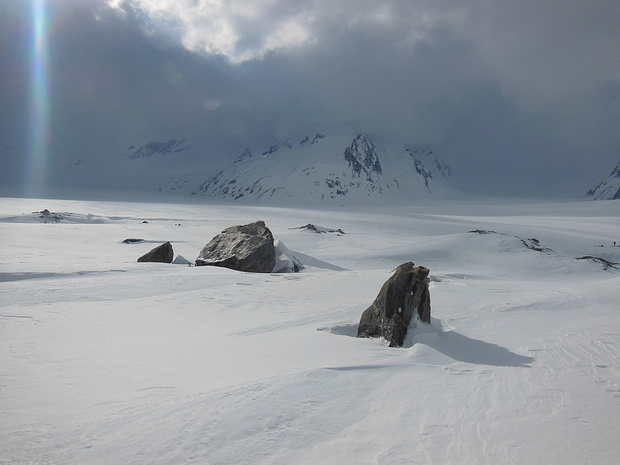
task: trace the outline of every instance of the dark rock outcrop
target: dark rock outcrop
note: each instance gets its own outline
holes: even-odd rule
[[[136,243],[141,242],[145,239],[139,238],[127,238],[122,241],[124,243]]]
[[[606,271],[610,268],[617,270],[620,269],[620,268],[618,268],[619,263],[615,262],[612,262],[606,259],[600,257],[590,256],[582,256],[575,259],[580,260],[589,260],[599,264],[602,265],[604,270]]]
[[[128,155],[130,159],[143,158],[147,158],[157,154],[177,153],[193,148],[190,144],[186,143],[185,139],[178,140],[173,138],[165,142],[161,142],[151,141],[133,152],[132,154]],[[127,150],[131,150],[135,148],[133,145],[127,148]]]
[[[173,248],[170,242],[167,242],[153,249],[139,258],[138,258],[137,262],[153,262],[168,263],[172,263],[174,256]]]
[[[51,212],[47,209],[42,210],[44,211],[38,212],[32,212],[34,213],[38,213],[40,218],[42,219],[44,223],[58,223],[62,220],[65,219],[65,214],[58,212]]]
[[[540,241],[535,238],[529,238],[525,239],[517,236],[510,236],[507,234],[501,233],[491,230],[476,229],[468,231],[469,233],[473,233],[481,235],[496,235],[508,237],[513,237],[519,240],[527,249],[545,253],[549,254],[556,253],[550,248],[541,246]]]
[[[336,233],[344,235],[346,233],[341,229],[329,228],[313,225],[315,224],[308,223],[306,225],[291,229],[309,230],[319,234],[326,233]]]
[[[382,175],[382,169],[373,143],[365,134],[361,134],[354,139],[350,147],[345,148],[344,158],[355,175],[359,177],[364,173],[369,181],[373,181],[373,173]]]
[[[397,267],[396,271],[384,284],[375,300],[368,309],[363,312],[359,323],[357,337],[382,337],[389,342],[390,347],[402,346],[411,320],[417,313],[421,322],[430,323],[431,319],[430,294],[428,286],[429,281],[428,277],[429,269],[421,266],[415,267],[413,262],[406,262]]]
[[[207,265],[224,267],[240,271],[270,273],[274,269],[276,258],[273,235],[262,220],[250,224],[233,226],[226,229],[216,236],[203,248],[195,262],[196,266],[203,266]]]

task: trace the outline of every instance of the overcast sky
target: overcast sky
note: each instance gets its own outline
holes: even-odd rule
[[[371,0],[50,0],[46,2],[48,34],[48,74],[51,165],[60,166],[89,153],[108,151],[155,140],[184,137],[204,148],[208,162],[215,167],[238,155],[247,146],[264,146],[279,138],[320,132],[351,131],[433,149],[461,174],[461,187],[478,193],[497,191],[513,194],[578,190],[609,173],[620,158],[620,3],[616,0]],[[0,154],[2,158],[0,181],[21,176],[31,143],[31,62],[32,0],[11,0],[0,3]],[[499,178],[489,182],[489,172]]]

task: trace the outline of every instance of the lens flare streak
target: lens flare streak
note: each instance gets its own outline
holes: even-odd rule
[[[44,0],[31,0],[32,14],[31,45],[30,58],[31,65],[30,78],[30,146],[26,174],[27,178],[25,183],[26,189],[35,189],[43,187],[46,183],[49,148],[49,106],[48,75],[47,13]]]

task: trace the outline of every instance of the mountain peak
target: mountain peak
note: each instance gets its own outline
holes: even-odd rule
[[[607,179],[600,182],[586,193],[585,197],[590,198],[593,200],[615,200],[620,199],[620,161],[609,175]]]
[[[372,179],[373,173],[380,175],[382,174],[382,168],[372,140],[365,134],[359,134],[352,142],[350,146],[345,149],[344,154],[344,158],[347,162],[349,166],[358,177],[359,177],[363,171],[369,181]]]
[[[242,161],[252,157],[252,154],[250,148],[246,148],[243,153],[241,153],[233,163],[238,163]]]

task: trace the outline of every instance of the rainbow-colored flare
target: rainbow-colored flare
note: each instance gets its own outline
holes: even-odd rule
[[[46,183],[48,158],[50,146],[50,110],[48,80],[48,63],[47,12],[44,0],[31,0],[31,8],[30,61],[31,65],[30,74],[30,143],[25,182],[26,189],[32,189],[42,188]]]

